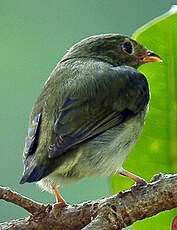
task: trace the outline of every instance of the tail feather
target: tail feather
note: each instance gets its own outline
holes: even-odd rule
[[[24,171],[23,175],[19,183],[22,184],[26,183],[26,182],[30,183],[39,181],[40,180],[47,175],[44,174],[44,171],[40,168],[36,166],[35,167],[29,168],[28,169]]]

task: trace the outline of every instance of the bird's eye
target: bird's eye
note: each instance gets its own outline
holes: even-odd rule
[[[131,54],[132,54],[133,48],[131,43],[129,42],[125,42],[122,47],[123,47],[123,49],[126,53]]]

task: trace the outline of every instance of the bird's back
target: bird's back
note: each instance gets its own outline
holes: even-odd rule
[[[32,110],[29,129],[32,130],[32,125],[36,120],[34,132],[28,133],[26,145],[24,153],[24,163],[27,171],[25,179],[21,182],[31,182],[40,180],[54,171],[65,174],[80,160],[83,161],[89,152],[97,153],[90,149],[93,143],[94,147],[98,139],[103,136],[103,143],[106,134],[113,132],[111,135],[118,136],[121,141],[121,132],[124,122],[140,114],[146,108],[149,98],[149,91],[147,82],[145,77],[136,70],[130,67],[115,67],[102,61],[92,58],[73,58],[58,64],[45,85]],[[99,156],[104,158],[103,153],[107,156],[109,151],[103,150],[102,145],[98,145],[98,153],[103,152]],[[59,135],[65,140],[61,143],[55,141]],[[124,145],[128,147],[129,140],[125,140]],[[53,147],[53,153],[50,158],[50,151]],[[124,133],[129,133],[128,128]],[[113,138],[112,143],[116,142]],[[54,148],[57,150],[54,154]],[[82,154],[82,158],[78,157]],[[134,136],[139,136],[139,133]],[[142,125],[142,118],[140,122]]]

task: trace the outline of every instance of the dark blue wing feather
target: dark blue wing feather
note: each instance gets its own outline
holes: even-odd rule
[[[109,69],[108,72],[101,73],[101,77],[96,71],[96,75],[91,78],[89,78],[79,84],[79,89],[78,93],[68,92],[68,96],[64,99],[63,105],[57,120],[55,121],[54,132],[58,135],[55,140],[48,155],[50,159],[60,156],[68,150],[76,147],[80,144],[93,138],[111,128],[120,124],[138,113],[145,108],[149,100],[149,92],[147,80],[140,72],[130,67],[114,67],[116,68]]]
[[[35,153],[37,146],[38,141],[39,131],[41,120],[42,113],[39,113],[32,121],[29,128],[28,129],[28,133],[25,140],[24,154],[24,158],[27,158],[28,156],[33,154],[34,153]]]

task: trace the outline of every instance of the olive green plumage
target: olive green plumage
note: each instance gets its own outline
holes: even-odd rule
[[[139,137],[143,126],[149,97],[149,92],[147,80],[136,68],[144,63],[143,58],[147,52],[146,48],[126,36],[115,34],[93,36],[83,40],[72,47],[57,65],[46,82],[32,110],[29,126],[29,130],[26,139],[23,157],[25,167],[24,174],[20,183],[39,181],[39,185],[47,190],[56,185],[63,185],[80,179],[86,176],[110,174],[118,173],[122,169],[122,165],[124,160],[135,144]]]

